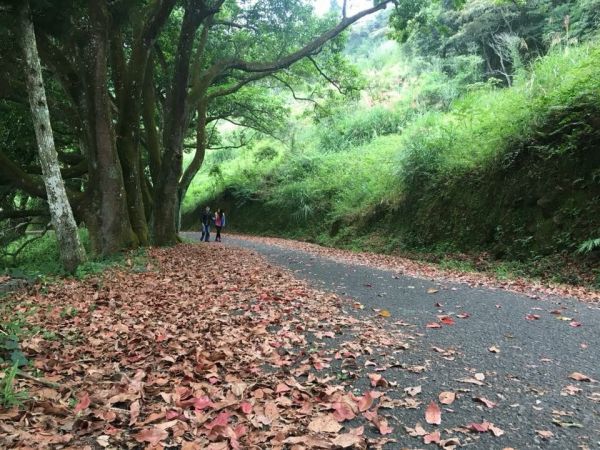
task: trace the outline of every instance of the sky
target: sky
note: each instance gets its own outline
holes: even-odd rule
[[[347,6],[349,15],[354,13],[368,8],[373,4],[372,0],[348,0]],[[326,13],[329,9],[330,5],[330,0],[312,0],[316,10],[317,14],[322,15]],[[340,5],[342,4],[343,0],[337,0]]]

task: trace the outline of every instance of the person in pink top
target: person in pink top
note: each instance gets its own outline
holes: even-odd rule
[[[226,222],[225,215],[222,210],[222,209],[219,208],[215,214],[214,220],[216,231],[216,236],[215,241],[217,242],[221,242],[221,231],[223,227],[224,227]]]

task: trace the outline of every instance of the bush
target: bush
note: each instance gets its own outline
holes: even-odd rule
[[[323,121],[318,128],[318,135],[319,149],[323,152],[338,152],[347,150],[354,147],[366,144],[377,137],[398,133],[407,119],[406,113],[378,106],[366,110],[356,109],[343,111]]]

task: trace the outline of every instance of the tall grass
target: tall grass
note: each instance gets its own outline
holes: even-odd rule
[[[525,139],[535,133],[553,109],[564,108],[581,101],[582,96],[590,96],[600,99],[600,48],[597,42],[563,51],[555,51],[537,61],[529,71],[520,73],[514,87],[508,89],[486,86],[466,94],[454,102],[450,111],[424,114],[411,123],[405,130],[396,162],[396,173],[405,185],[485,165],[507,156],[511,151],[511,144]]]

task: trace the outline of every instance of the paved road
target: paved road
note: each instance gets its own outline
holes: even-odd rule
[[[373,308],[388,310],[391,315],[385,326],[395,327],[399,320],[414,325],[408,328],[418,338],[413,348],[402,355],[403,368],[389,369],[384,373],[386,380],[397,382],[400,393],[406,387],[422,385],[422,393],[417,398],[426,403],[443,391],[460,392],[459,399],[443,410],[442,429],[464,426],[471,422],[490,421],[507,432],[504,436],[494,437],[489,433],[467,444],[470,448],[493,449],[513,448],[576,449],[600,449],[600,383],[574,381],[568,377],[575,371],[600,381],[600,308],[571,299],[554,298],[539,300],[507,292],[407,277],[393,272],[337,262],[305,252],[227,236],[225,245],[238,246],[258,252],[275,264],[289,269],[324,290],[334,292],[348,299],[347,312],[362,317],[375,315]],[[425,446],[404,432],[404,426],[413,427],[419,421],[425,425],[422,408],[415,410],[394,410],[397,433],[392,436],[402,445],[389,448],[421,448]],[[438,328],[426,328],[427,323],[439,321],[439,315],[450,315],[456,323]],[[481,372],[486,376],[482,386],[457,381],[474,375]],[[484,397],[498,404],[492,410],[473,401],[473,397]],[[403,369],[412,365],[427,365],[424,373],[413,373]],[[543,439],[536,430],[552,432],[551,438]],[[582,326],[574,327],[559,317],[571,319]],[[355,300],[365,306],[361,311],[353,307]],[[445,354],[431,348],[446,349]],[[437,289],[437,293],[427,293],[432,289]],[[496,346],[497,353],[489,351]],[[197,238],[192,232],[188,237]]]

